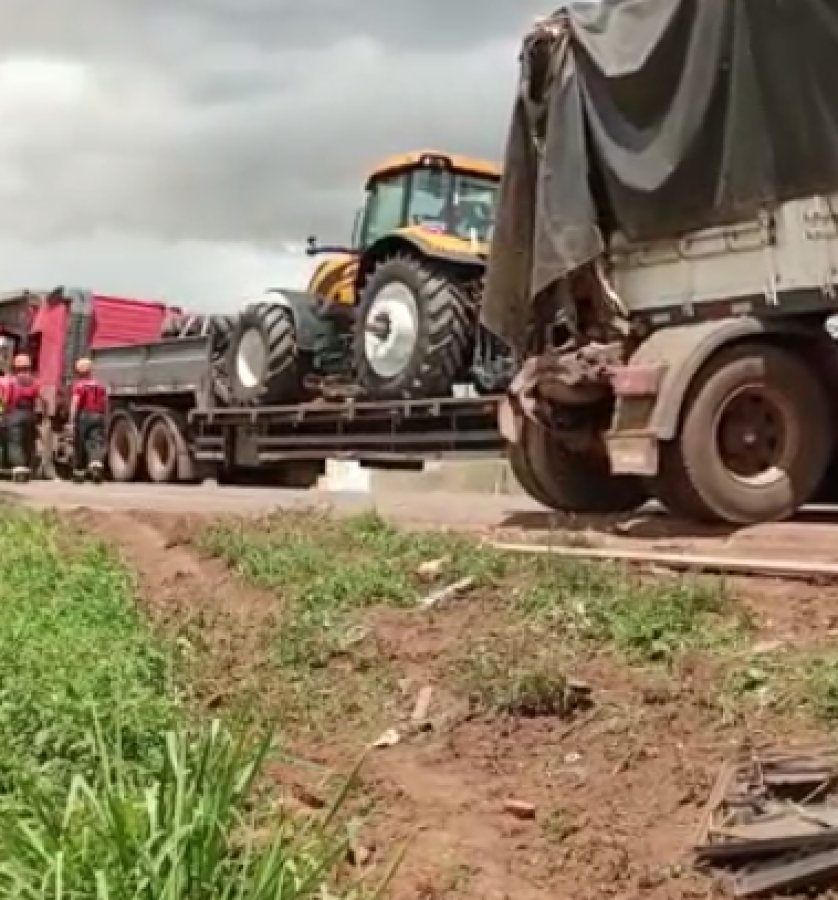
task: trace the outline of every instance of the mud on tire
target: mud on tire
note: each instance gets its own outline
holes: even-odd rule
[[[476,315],[467,290],[438,268],[409,256],[399,255],[381,261],[366,281],[360,298],[353,342],[355,371],[358,384],[369,398],[401,399],[449,395],[458,377],[465,373]],[[369,330],[378,327],[378,333]]]
[[[284,307],[268,303],[260,303],[247,308],[239,317],[229,342],[226,359],[226,367],[229,378],[231,395],[235,402],[246,404],[258,402],[263,405],[277,405],[296,402],[302,395],[298,356],[293,322],[289,313]]]

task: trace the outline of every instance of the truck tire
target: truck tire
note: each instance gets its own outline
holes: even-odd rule
[[[287,310],[279,305],[260,303],[247,308],[239,317],[229,343],[227,367],[233,399],[242,404],[278,405],[296,402],[302,397],[301,381],[293,322]]]
[[[125,483],[137,480],[140,475],[141,463],[141,441],[139,429],[131,416],[126,413],[116,413],[112,418],[108,435],[107,454],[108,469],[111,477],[115,482]]]
[[[834,443],[826,394],[812,369],[801,358],[777,346],[745,344],[718,353],[699,374],[688,393],[676,439],[661,446],[661,471],[655,490],[659,498],[673,513],[697,519],[741,525],[787,518],[811,498],[825,476]]]
[[[353,338],[356,379],[367,397],[379,399],[402,399],[449,395],[457,378],[465,372],[474,323],[474,317],[467,291],[438,268],[411,257],[399,255],[381,261],[369,277],[361,293]]]
[[[531,468],[529,459],[521,443],[507,445],[507,458],[513,475],[519,484],[530,497],[547,508],[552,508],[553,504],[549,495],[542,489]]]
[[[145,461],[149,479],[155,483],[170,483],[177,480],[178,464],[178,441],[170,423],[161,417],[154,420],[146,433],[145,442]]]
[[[604,451],[600,454],[577,452],[568,448],[543,427],[532,421],[527,421],[524,426],[520,447],[521,456],[518,461],[522,485],[536,500],[557,511],[573,513],[605,514],[626,512],[636,509],[646,501],[647,493],[642,481],[634,476],[612,475]]]

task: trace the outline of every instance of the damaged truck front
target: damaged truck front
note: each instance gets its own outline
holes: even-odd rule
[[[512,118],[483,309],[483,323],[527,359],[501,408],[501,426],[516,475],[532,496],[551,508],[580,512],[618,512],[657,497],[676,516],[741,524],[787,517],[816,494],[835,456],[835,404],[838,397],[838,352],[824,325],[838,308],[838,3],[825,0],[604,0],[598,4],[572,3],[535,26],[523,43],[519,89]]]

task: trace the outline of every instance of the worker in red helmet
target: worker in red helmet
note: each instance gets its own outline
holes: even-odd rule
[[[8,468],[7,455],[7,434],[6,409],[10,384],[10,376],[8,375],[5,367],[0,367],[0,470]]]
[[[18,354],[13,361],[12,374],[6,390],[6,412],[7,448],[8,462],[11,467],[13,481],[26,481],[30,479],[36,453],[36,425],[37,417],[41,410],[40,385],[33,373],[30,357],[26,354]]]
[[[82,482],[88,474],[93,482],[100,483],[103,475],[103,464],[105,449],[105,432],[108,407],[108,396],[106,388],[93,374],[91,359],[80,358],[75,365],[76,375],[72,388],[69,425],[73,441],[73,481]]]

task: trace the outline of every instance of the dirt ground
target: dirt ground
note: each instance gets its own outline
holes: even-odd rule
[[[371,824],[362,837],[365,849],[382,862],[406,840],[409,848],[393,887],[396,900],[441,900],[447,898],[526,900],[648,897],[661,900],[722,896],[720,887],[692,870],[689,850],[711,785],[721,760],[740,747],[823,737],[803,722],[774,714],[744,715],[727,722],[712,701],[713,672],[705,659],[686,657],[668,679],[657,669],[627,668],[606,654],[589,659],[575,675],[593,687],[596,704],[573,718],[509,719],[470,714],[447,689],[444,663],[463,636],[502,627],[490,600],[476,597],[422,617],[384,608],[370,616],[377,648],[400,673],[401,703],[381,709],[373,734],[394,726],[403,733],[399,744],[372,750],[362,769],[362,780],[376,801]],[[116,544],[139,576],[142,595],[156,625],[179,633],[196,620],[215,665],[192,682],[194,697],[211,708],[251,682],[257,690],[259,661],[270,650],[262,644],[275,607],[264,593],[242,584],[218,562],[199,557],[185,540],[196,521],[166,513],[72,512],[76,524]],[[732,582],[732,589],[753,615],[760,643],[801,645],[819,643],[838,626],[838,587],[748,579]],[[371,738],[366,731],[341,733],[340,741],[294,747],[303,756],[336,771],[344,771]],[[310,769],[282,765],[275,777],[305,804],[315,805],[320,788]],[[419,690],[433,687],[429,726],[411,734],[406,726]],[[533,805],[534,815],[520,817],[507,810],[508,800]]]

